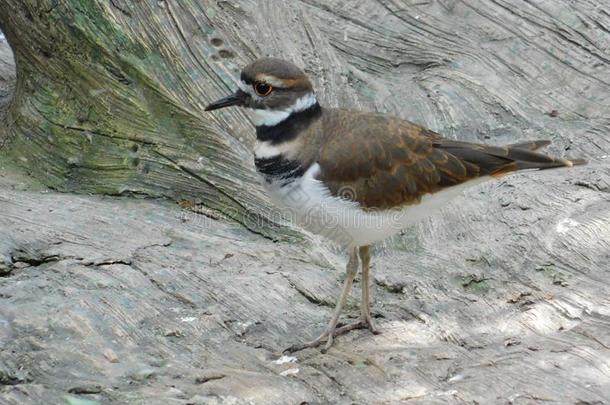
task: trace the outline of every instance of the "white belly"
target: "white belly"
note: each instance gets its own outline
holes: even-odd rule
[[[321,235],[341,245],[351,247],[364,246],[387,238],[397,233],[406,227],[427,217],[440,209],[465,189],[489,179],[489,177],[482,178],[432,194],[424,196],[419,204],[405,206],[398,209],[379,211],[363,211],[356,202],[332,196],[324,184],[314,178],[319,168],[317,164],[310,167],[303,176],[293,182],[282,187],[275,183],[265,184],[272,199],[280,206],[287,210],[286,215],[295,223],[313,233]]]

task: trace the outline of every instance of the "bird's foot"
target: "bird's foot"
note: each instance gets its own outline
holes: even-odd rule
[[[347,332],[347,330],[343,332],[343,327],[336,328],[332,328],[332,334],[330,328],[327,327],[323,333],[320,336],[313,340],[308,342],[298,344],[294,344],[288,348],[284,350],[284,353],[291,353],[303,350],[307,348],[313,348],[322,345],[325,341],[326,343],[321,351],[324,353],[333,345],[334,337]]]
[[[381,333],[376,326],[369,314],[368,318],[362,315],[358,321],[342,326],[336,330],[336,336],[347,333],[348,331],[356,329],[368,329],[372,334],[377,335]]]
[[[363,324],[362,328],[367,327],[372,334],[377,335],[381,333],[376,326],[369,311],[365,312],[367,313],[362,313],[360,319],[357,323],[359,323]]]
[[[312,348],[317,347],[323,343],[327,339],[328,333],[328,328],[317,338],[311,341],[303,343],[297,343],[292,345],[284,350],[282,351],[285,353],[292,353],[303,350],[307,348]]]
[[[319,346],[326,342],[321,351],[323,354],[332,346],[335,337],[343,335],[352,330],[368,328],[372,333],[376,335],[380,333],[369,316],[368,320],[362,317],[357,321],[349,324],[339,325],[330,333],[329,327],[317,338],[311,341],[293,345],[283,351],[285,353],[292,353],[303,350],[307,348],[314,348]]]

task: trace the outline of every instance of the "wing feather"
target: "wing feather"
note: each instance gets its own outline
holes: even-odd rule
[[[449,140],[434,132],[410,122],[384,115],[341,110],[332,110],[325,115],[323,132],[329,134],[322,142],[319,150],[318,161],[320,168],[318,178],[326,183],[333,195],[338,196],[347,188],[352,189],[347,195],[366,209],[387,209],[418,202],[425,195],[487,175],[495,176],[522,169],[535,168],[543,169],[561,166],[571,166],[573,162],[535,152],[538,148],[548,145],[547,141],[526,142],[503,147]]]

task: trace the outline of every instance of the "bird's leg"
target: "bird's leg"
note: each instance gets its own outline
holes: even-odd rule
[[[354,279],[358,270],[358,259],[357,248],[350,249],[350,254],[346,269],[346,277],[341,295],[336,305],[334,313],[327,327],[328,339],[324,349],[327,350],[332,346],[335,331],[342,309],[346,302],[352,287]]]
[[[361,320],[374,335],[379,333],[373,321],[370,311],[370,292],[369,294],[370,280],[369,276],[370,274],[370,246],[363,246],[359,248],[359,253],[362,265],[362,279],[361,286],[362,290],[361,309]]]
[[[349,259],[346,268],[346,276],[341,294],[337,302],[332,318],[324,331],[319,337],[312,341],[302,344],[295,344],[284,351],[289,352],[295,352],[306,348],[317,347],[326,339],[325,352],[332,345],[334,336],[338,335],[338,332],[344,333],[348,330],[343,331],[342,328],[336,330],[339,317],[351,290],[358,268],[358,252],[357,248],[352,248],[349,253]]]
[[[367,328],[374,334],[380,334],[374,323],[370,311],[370,246],[363,246],[359,248],[359,253],[362,265],[362,284],[361,315],[359,321],[342,326],[335,331],[335,336],[343,334],[351,330],[358,329]]]

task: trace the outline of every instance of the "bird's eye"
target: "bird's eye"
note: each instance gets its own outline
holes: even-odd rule
[[[266,83],[262,82],[256,82],[254,85],[254,89],[258,96],[266,96],[270,94],[272,90],[272,86]]]

